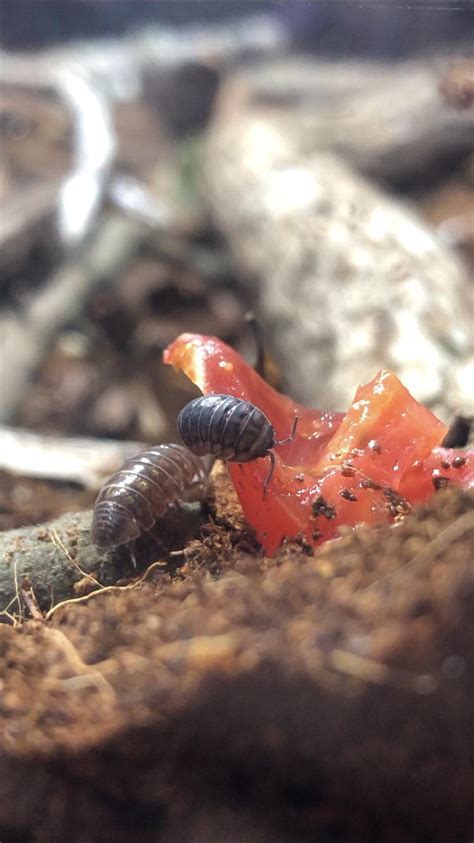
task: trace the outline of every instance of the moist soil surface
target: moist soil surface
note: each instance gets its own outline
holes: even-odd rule
[[[217,470],[204,524],[170,565],[155,566],[145,579],[129,580],[127,588],[88,595],[43,618],[0,628],[0,824],[2,841],[174,841],[181,843],[228,841],[407,841],[472,839],[474,794],[474,656],[473,496],[445,489],[395,527],[351,530],[313,552],[304,542],[287,543],[272,560],[263,556],[245,523],[225,469]]]

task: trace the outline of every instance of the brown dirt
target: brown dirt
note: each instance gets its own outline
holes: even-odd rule
[[[173,578],[163,576],[123,593],[107,593],[57,611],[47,624],[33,620],[18,628],[0,627],[0,825],[6,829],[0,838],[33,841],[175,841],[181,843],[296,841],[407,841],[472,839],[474,821],[474,727],[474,642],[473,497],[453,490],[441,492],[397,527],[351,531],[311,555],[299,543],[287,544],[273,560],[259,556],[224,472],[219,472],[204,534],[186,547],[186,562]]]

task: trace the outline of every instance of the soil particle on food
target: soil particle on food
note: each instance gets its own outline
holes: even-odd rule
[[[316,518],[322,515],[324,517],[329,520],[331,520],[336,517],[336,512],[335,508],[326,501],[323,496],[318,496],[313,503],[312,508],[312,512],[314,517]]]

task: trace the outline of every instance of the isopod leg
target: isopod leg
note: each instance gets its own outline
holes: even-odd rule
[[[292,427],[291,432],[285,439],[275,442],[275,445],[278,446],[284,445],[290,443],[294,439],[296,432],[297,426],[299,421],[299,417],[295,416]]]
[[[274,452],[270,450],[268,454],[271,463],[269,471],[264,483],[263,500],[265,500],[266,495],[268,487],[271,481],[275,468],[275,457]]]
[[[136,543],[137,539],[135,537],[129,544],[130,556],[134,569],[137,570],[137,560],[135,551],[136,549]]]

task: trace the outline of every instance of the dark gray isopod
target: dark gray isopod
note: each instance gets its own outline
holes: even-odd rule
[[[293,439],[296,427],[296,417],[291,434],[286,440],[276,441],[274,428],[265,414],[256,406],[245,400],[225,394],[211,394],[193,400],[186,405],[178,415],[177,424],[178,432],[185,445],[197,455],[212,454],[229,461],[243,463],[269,455],[271,462],[271,468],[264,485],[264,497],[272,475],[275,461],[273,450],[274,446],[283,444]]]
[[[204,483],[207,475],[203,462],[188,449],[178,444],[167,444],[156,446],[146,450],[127,460],[102,488],[95,503],[92,524],[92,543],[101,548],[111,548],[130,542],[143,532],[149,530],[171,503],[183,497],[191,485]]]

